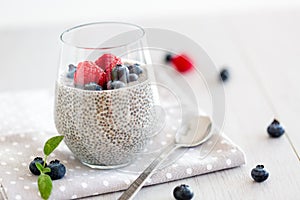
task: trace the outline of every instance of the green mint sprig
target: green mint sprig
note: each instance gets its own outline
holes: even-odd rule
[[[58,146],[61,142],[63,140],[64,136],[55,136],[47,140],[44,146],[44,164],[42,165],[41,163],[37,162],[35,164],[37,168],[40,172],[40,174],[38,178],[38,188],[42,198],[44,199],[48,199],[50,197],[52,189],[52,181],[49,175],[45,174],[52,171],[51,170],[49,167],[46,167],[46,162],[47,158]]]

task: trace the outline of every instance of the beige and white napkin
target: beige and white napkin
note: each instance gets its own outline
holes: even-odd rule
[[[63,143],[49,158],[49,162],[52,159],[58,159],[66,166],[67,170],[66,176],[63,179],[54,181],[52,194],[50,199],[71,199],[93,195],[99,195],[105,193],[123,190],[127,188],[138,175],[157,155],[160,151],[149,153],[141,153],[138,157],[136,161],[129,166],[118,170],[98,170],[92,169],[81,164],[73,155]],[[36,157],[43,155],[42,149],[44,142],[54,134],[42,132],[33,132],[31,133],[23,133],[5,136],[0,136],[0,182],[3,186],[8,199],[40,199],[38,192],[37,181],[37,176],[31,174],[28,168],[30,161]],[[148,180],[147,185],[156,184],[198,175],[238,166],[244,164],[245,160],[241,150],[223,135],[218,134],[214,134],[212,138],[207,142],[199,147],[187,149],[181,149],[173,153],[170,159],[166,160],[157,172]]]

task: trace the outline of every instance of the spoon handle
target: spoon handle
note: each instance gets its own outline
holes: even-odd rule
[[[176,149],[181,147],[175,144],[171,144],[173,145],[170,145],[153,161],[128,188],[118,199],[119,200],[129,200],[133,199],[133,198],[142,187],[148,178],[149,177],[150,177],[158,166]]]
[[[2,184],[0,184],[0,199],[3,200],[8,200],[8,198],[6,194],[5,190]]]

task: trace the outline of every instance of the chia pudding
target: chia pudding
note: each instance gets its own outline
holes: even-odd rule
[[[143,71],[136,80],[127,83],[125,87],[109,90],[89,90],[76,86],[73,79],[68,76],[67,72],[61,74],[56,83],[55,98],[55,108],[54,115],[56,127],[59,133],[65,136],[64,141],[68,147],[81,162],[91,167],[98,168],[112,168],[124,166],[129,163],[135,158],[135,154],[143,149],[146,144],[153,121],[154,117],[153,109],[153,95],[149,80],[145,66],[140,65]],[[127,61],[127,65],[132,64]]]

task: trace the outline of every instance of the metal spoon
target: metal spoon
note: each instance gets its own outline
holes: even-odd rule
[[[212,123],[209,117],[205,116],[194,116],[189,122],[189,123],[178,131],[175,137],[175,143],[167,147],[143,172],[129,187],[117,200],[132,200],[137,193],[142,187],[146,181],[148,177],[150,177],[157,168],[164,160],[166,158],[175,150],[181,147],[194,147],[199,145],[205,142],[211,137],[212,133],[211,131]]]

